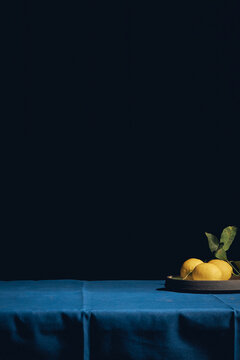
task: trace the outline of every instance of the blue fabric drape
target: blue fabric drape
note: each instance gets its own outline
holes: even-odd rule
[[[17,359],[21,358],[35,360],[44,359],[121,360],[130,359],[145,360],[192,359],[196,360],[213,359],[231,359],[235,360],[240,358],[240,331],[239,326],[240,294],[187,294],[164,291],[164,281],[138,280],[102,281],[54,280],[44,281],[22,281],[0,282],[0,359]]]

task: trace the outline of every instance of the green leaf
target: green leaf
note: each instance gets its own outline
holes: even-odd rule
[[[214,253],[215,257],[221,260],[227,261],[227,257],[226,252],[223,248],[219,248],[215,253],[215,255]]]
[[[216,236],[212,235],[214,234],[206,233],[205,231],[206,237],[207,235],[209,247],[211,252],[214,252],[218,250],[219,245],[219,241]]]
[[[237,227],[233,226],[227,226],[223,231],[221,235],[220,242],[220,244],[223,244],[223,248],[226,252],[229,249],[236,235],[237,231]]]

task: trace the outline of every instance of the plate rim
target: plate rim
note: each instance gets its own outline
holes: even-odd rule
[[[240,276],[237,280],[232,278],[228,280],[191,280],[181,279],[180,276],[168,275],[165,281],[165,286],[166,290],[169,290],[181,292],[205,292],[209,293],[214,292],[230,293],[231,292],[240,292]]]
[[[228,280],[191,280],[183,279],[178,275],[167,275],[167,279],[175,281],[179,281],[189,283],[219,283],[233,282],[234,280],[234,284],[236,281],[240,282],[240,275],[239,277],[234,279],[235,278],[231,278]]]

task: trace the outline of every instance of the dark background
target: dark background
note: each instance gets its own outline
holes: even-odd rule
[[[12,9],[13,26],[9,31],[15,40],[9,45],[12,52],[9,61],[9,87],[11,91],[11,108],[15,109],[17,118],[24,127],[24,133],[12,149],[5,151],[12,154],[6,181],[7,206],[5,210],[7,231],[2,237],[0,272],[2,279],[44,279],[65,278],[88,279],[159,279],[178,272],[182,262],[190,257],[211,258],[204,232],[212,232],[218,236],[226,225],[239,225],[239,134],[238,130],[240,85],[239,50],[240,21],[237,6],[221,1],[216,3],[164,2],[107,2],[53,1],[43,2],[19,1]],[[240,259],[240,232],[231,248],[231,259]]]

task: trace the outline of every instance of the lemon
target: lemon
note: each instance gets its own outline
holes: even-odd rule
[[[222,280],[222,272],[219,268],[219,267],[214,264],[210,263],[201,263],[195,267],[192,273],[192,276],[193,280]]]
[[[226,261],[217,259],[214,259],[207,262],[215,265],[221,270],[222,274],[222,280],[229,280],[231,278],[232,274],[232,269],[231,265],[229,265]]]
[[[202,260],[194,258],[189,258],[191,259],[186,260],[183,264],[180,270],[180,274],[181,278],[185,278],[189,280],[191,279],[191,273],[197,265],[203,263]]]

